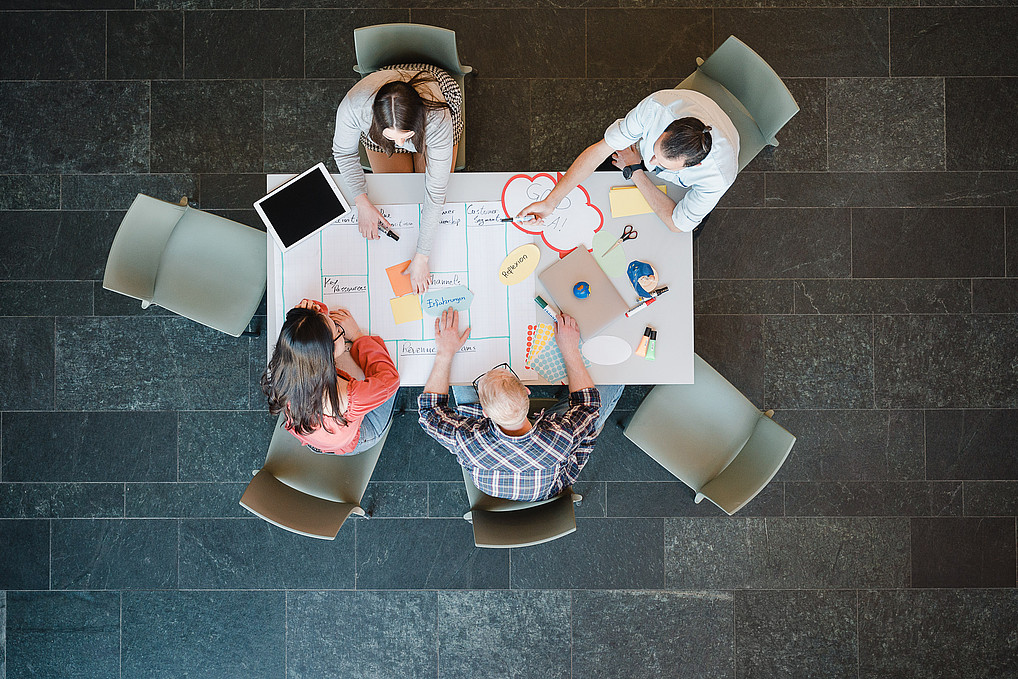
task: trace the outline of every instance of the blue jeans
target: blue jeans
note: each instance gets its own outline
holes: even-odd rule
[[[601,406],[595,429],[596,435],[600,433],[607,419],[614,409],[624,390],[624,385],[594,385],[600,394]],[[471,385],[453,385],[452,389],[454,398],[457,405],[471,404],[480,402],[477,392]],[[554,406],[546,411],[550,413],[563,414],[569,409],[569,399],[568,395],[564,398],[559,400]]]
[[[374,446],[384,433],[391,422],[396,398],[399,390],[387,401],[366,414],[361,422],[359,442],[352,454],[357,454]]]

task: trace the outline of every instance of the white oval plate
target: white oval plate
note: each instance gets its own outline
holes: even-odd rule
[[[622,362],[629,358],[632,353],[632,348],[628,342],[616,336],[599,335],[584,342],[581,350],[583,355],[594,364],[605,365],[614,365]]]

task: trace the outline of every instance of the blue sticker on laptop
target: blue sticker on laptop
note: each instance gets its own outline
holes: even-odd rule
[[[421,296],[421,307],[425,314],[438,317],[447,307],[457,311],[465,311],[470,307],[474,294],[464,286],[460,285],[438,289],[431,289]]]

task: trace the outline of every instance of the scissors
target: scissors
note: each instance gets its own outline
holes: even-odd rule
[[[626,225],[622,235],[616,241],[602,256],[606,256],[609,252],[624,241],[637,238],[638,233],[632,225]]]

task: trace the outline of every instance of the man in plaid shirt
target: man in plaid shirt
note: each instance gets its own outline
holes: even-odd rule
[[[456,455],[479,489],[492,496],[522,501],[536,501],[551,498],[575,482],[594,446],[596,438],[622,393],[623,385],[595,386],[585,367],[579,349],[579,329],[574,319],[566,315],[559,315],[555,338],[564,360],[570,393],[568,399],[541,413],[532,424],[528,419],[529,392],[507,365],[494,368],[475,380],[474,389],[454,387],[458,408],[449,407],[449,377],[453,358],[469,337],[470,328],[459,334],[458,312],[447,308],[435,323],[436,359],[419,402],[420,424],[427,433]]]

